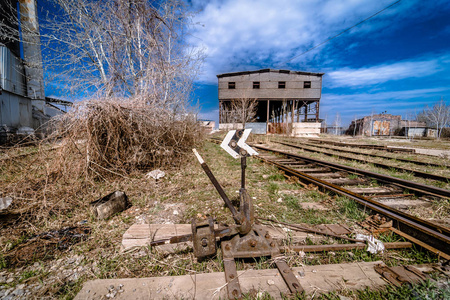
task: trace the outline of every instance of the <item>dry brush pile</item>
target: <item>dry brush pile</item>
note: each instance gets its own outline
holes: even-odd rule
[[[60,142],[59,154],[55,164],[59,173],[70,171],[72,176],[74,172],[97,176],[105,176],[113,174],[125,175],[140,170],[148,170],[154,168],[171,168],[180,166],[193,147],[202,141],[203,136],[201,127],[197,122],[194,114],[186,113],[174,113],[172,109],[155,104],[153,105],[136,100],[106,99],[99,99],[81,103],[75,106],[68,114],[64,115],[58,124],[57,129],[52,137]]]

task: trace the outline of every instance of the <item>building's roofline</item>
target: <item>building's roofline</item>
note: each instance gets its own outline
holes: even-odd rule
[[[60,99],[59,99],[52,97],[45,97],[45,101],[48,103],[60,104],[61,105],[72,106],[73,104],[73,102],[68,101]]]
[[[295,71],[285,70],[265,69],[260,69],[262,70],[248,71],[236,72],[230,73],[226,73],[217,75],[217,78],[229,77],[236,76],[252,74],[257,73],[263,73],[272,72],[290,74],[308,75],[317,76],[322,76],[326,73],[315,73],[311,72]]]

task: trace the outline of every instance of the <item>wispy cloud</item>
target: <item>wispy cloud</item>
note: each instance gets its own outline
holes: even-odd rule
[[[360,68],[344,68],[334,71],[326,72],[330,80],[330,87],[351,87],[368,86],[394,80],[399,80],[409,78],[420,78],[432,75],[449,67],[448,56],[444,55],[443,57],[437,58],[402,61],[389,64],[384,64]]]

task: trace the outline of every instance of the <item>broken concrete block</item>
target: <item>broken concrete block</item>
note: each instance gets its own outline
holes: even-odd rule
[[[90,203],[91,210],[95,216],[99,219],[106,219],[119,212],[120,212],[132,205],[128,202],[128,198],[124,192],[116,191],[102,198],[97,200]]]

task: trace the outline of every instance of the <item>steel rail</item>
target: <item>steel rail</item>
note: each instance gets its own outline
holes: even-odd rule
[[[394,147],[390,147],[383,145],[361,144],[346,143],[340,142],[329,141],[320,139],[315,139],[311,138],[308,140],[322,144],[329,144],[337,146],[351,147],[355,147],[363,149],[368,149],[384,151],[391,152],[398,152],[415,153],[415,149],[404,148]]]
[[[333,148],[332,146],[328,146],[320,143],[316,144],[306,143],[301,143],[308,146],[322,148],[329,150],[332,150],[341,152],[354,154],[361,155],[368,155],[368,156],[381,158],[400,161],[402,162],[425,166],[440,167],[450,167],[450,165],[444,164],[440,164],[428,162],[418,161],[420,160],[410,159],[412,160],[401,158],[395,157],[391,157],[384,155],[377,154],[371,153],[363,153],[361,152],[344,149]],[[293,144],[289,143],[289,144],[298,146],[302,146],[298,144]],[[336,147],[343,147],[345,146],[333,145]],[[281,143],[279,142],[275,140],[272,142]],[[287,143],[289,142],[284,142]],[[376,150],[378,149],[373,149]]]
[[[311,149],[310,148],[299,145],[283,142],[278,142],[274,141],[275,142],[287,146],[305,150],[310,152],[321,153],[330,156],[334,156],[343,159],[362,162],[372,164],[375,166],[386,169],[396,169],[396,170],[413,174],[414,176],[429,179],[431,179],[448,183],[450,182],[450,178],[444,176],[432,174],[420,171],[394,166],[384,164],[368,160],[360,159],[354,157],[350,157],[329,152]],[[357,154],[364,155],[362,152]],[[335,151],[340,151],[339,149]]]
[[[360,195],[338,186],[304,173],[267,159],[259,157],[262,160],[276,166],[287,174],[292,175],[307,181],[332,192],[352,199],[369,209],[382,214],[393,220],[393,226],[397,229],[436,249],[435,254],[444,254],[447,258],[450,254],[450,230],[433,223],[418,218],[392,208],[388,206]],[[252,145],[253,147],[268,151],[276,152],[282,154],[282,151],[275,150],[260,146]]]
[[[390,176],[352,167],[330,162],[327,162],[312,158],[279,150],[276,150],[262,146],[253,144],[252,147],[268,151],[276,152],[289,157],[303,160],[312,162],[323,166],[330,167],[337,170],[342,170],[374,178],[380,181],[391,184],[414,191],[419,193],[424,194],[440,197],[450,198],[450,191],[448,190],[432,186],[422,184]]]

